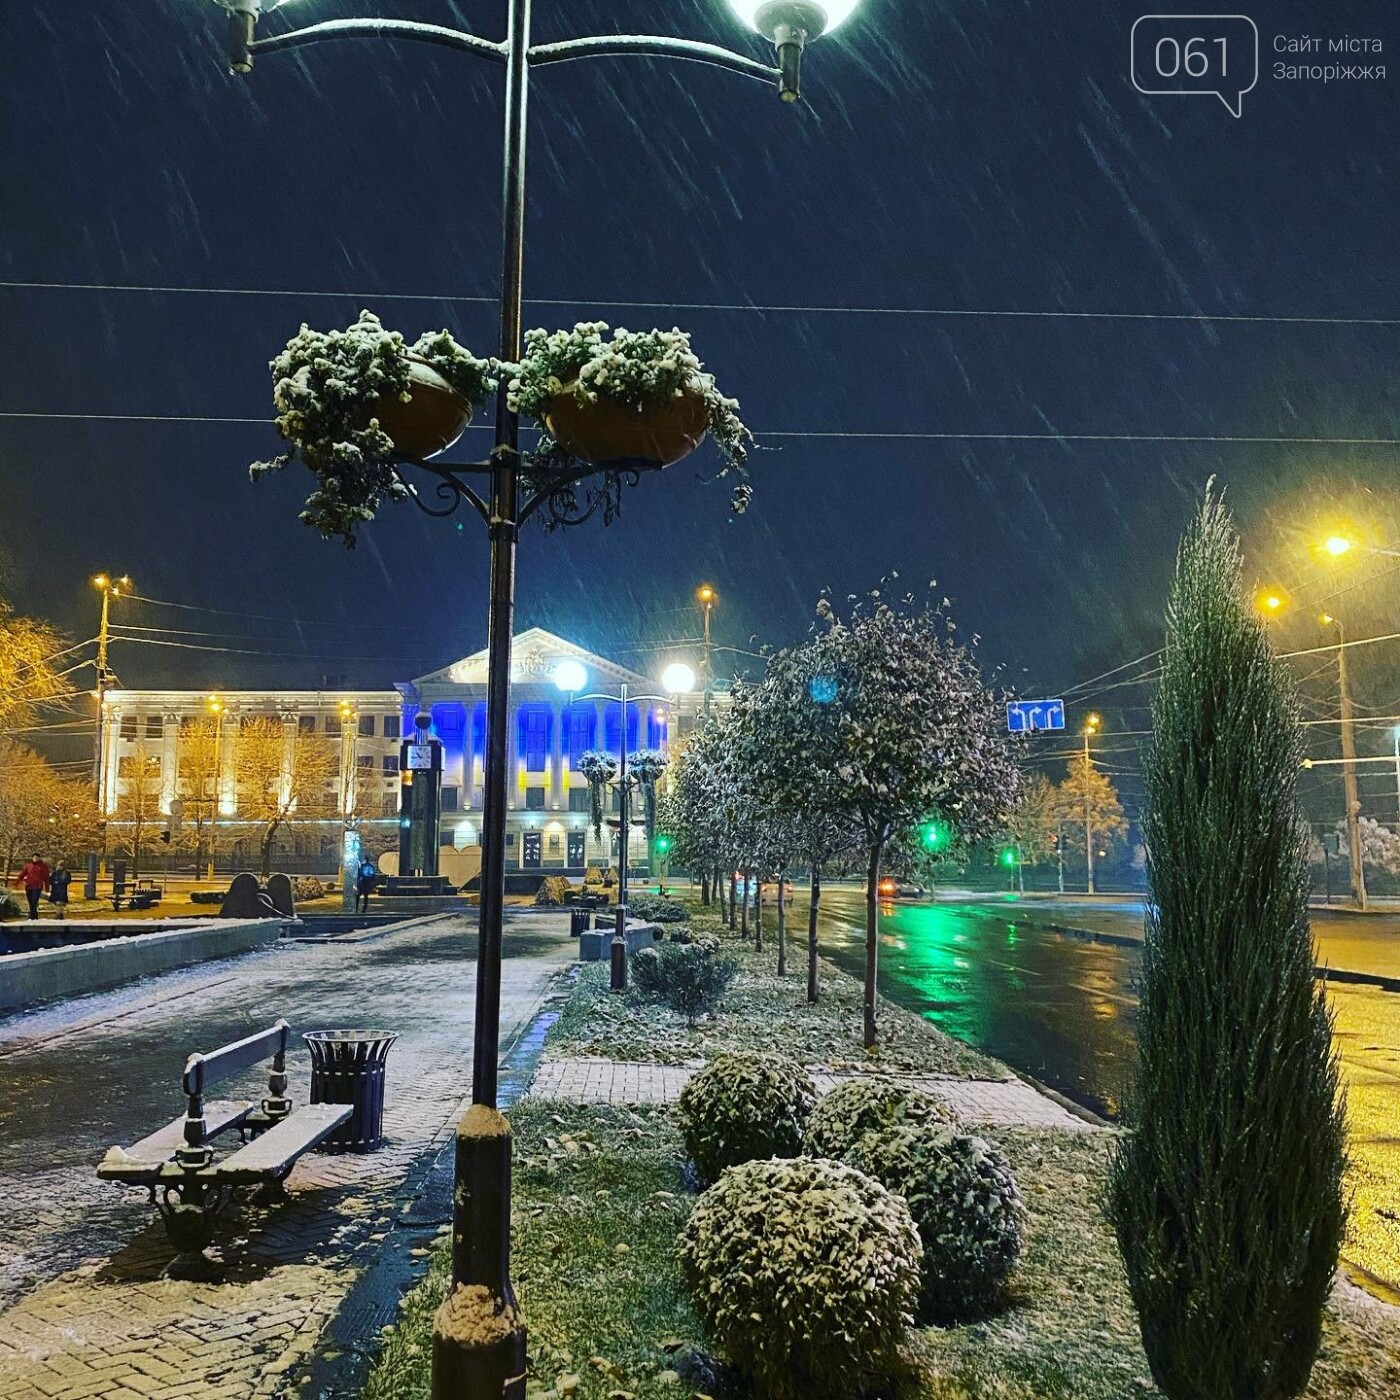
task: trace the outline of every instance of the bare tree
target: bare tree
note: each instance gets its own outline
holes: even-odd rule
[[[131,855],[131,874],[133,879],[139,875],[142,853],[148,845],[157,826],[165,830],[164,815],[160,808],[163,779],[161,757],[150,750],[145,740],[139,737],[120,759],[118,775],[119,781],[114,820],[121,828],[120,836]]]
[[[271,715],[245,718],[234,739],[234,760],[239,816],[256,826],[260,852],[260,874],[265,880],[271,873],[272,846],[279,831],[292,825],[327,820],[344,814],[337,811],[340,796],[336,782],[339,757],[337,743],[311,731],[287,725]]]

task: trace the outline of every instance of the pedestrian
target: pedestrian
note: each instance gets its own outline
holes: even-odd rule
[[[368,913],[370,897],[378,881],[378,870],[374,863],[367,858],[362,861],[357,870],[356,889],[356,912]]]
[[[27,898],[29,911],[28,918],[36,921],[39,916],[39,904],[50,879],[50,869],[36,851],[22,869],[19,879]]]
[[[49,884],[50,900],[55,906],[58,920],[65,920],[72,876],[61,857],[51,872]]]

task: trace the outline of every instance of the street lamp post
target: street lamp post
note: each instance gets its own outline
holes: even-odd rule
[[[108,660],[110,601],[132,591],[133,585],[130,576],[113,577],[101,572],[90,580],[102,597],[95,667],[96,679],[97,716],[95,730],[92,781],[95,790],[100,788],[102,775],[102,755],[105,713],[104,708],[105,695],[110,679]]]
[[[1087,893],[1096,894],[1090,780],[1092,761],[1089,739],[1096,734],[1102,719],[1096,712],[1087,716],[1083,729],[1085,840],[1087,871]]]
[[[618,768],[619,820],[618,891],[613,938],[610,945],[610,985],[613,992],[623,992],[627,987],[626,925],[629,881],[630,804],[631,783],[627,766],[628,706],[635,701],[670,703],[694,688],[694,671],[683,663],[672,663],[664,672],[662,682],[670,694],[631,695],[627,683],[619,683],[619,693],[597,692],[578,693],[587,682],[587,674],[579,662],[567,661],[557,667],[552,677],[557,688],[567,693],[571,704],[577,700],[601,700],[618,704],[620,708]]]
[[[1360,806],[1356,770],[1356,754],[1354,738],[1354,720],[1348,673],[1347,648],[1343,623],[1331,614],[1323,613],[1320,620],[1324,626],[1336,626],[1338,637],[1338,667],[1343,784],[1351,886],[1354,903],[1358,909],[1365,910],[1367,905],[1362,842],[1360,828]]]
[[[708,714],[710,710],[713,687],[712,655],[711,650],[711,616],[718,599],[718,594],[714,587],[708,583],[703,583],[696,589],[696,598],[702,607],[703,615],[703,647],[701,665],[704,682],[704,711]]]
[[[510,649],[513,625],[516,546],[519,526],[541,507],[552,507],[568,487],[599,470],[591,465],[563,474],[521,501],[518,417],[510,410],[504,376],[497,392],[494,448],[487,462],[461,468],[435,467],[442,509],[412,498],[430,514],[445,514],[467,501],[486,523],[490,546],[486,765],[484,777],[481,891],[473,1054],[472,1107],[458,1124],[452,1290],[435,1320],[433,1360],[434,1400],[524,1395],[525,1334],[509,1279],[510,1138],[508,1125],[496,1107],[504,885]],[[506,67],[503,167],[503,265],[499,334],[499,358],[516,363],[521,350],[527,111],[530,72],[535,68],[579,59],[628,55],[666,57],[703,63],[776,85],[783,100],[793,103],[800,96],[800,64],[807,44],[845,21],[860,0],[731,0],[739,16],[774,43],[778,69],[712,44],[668,37],[603,35],[532,46],[530,0],[507,0],[506,38],[498,43],[446,26],[391,19],[332,20],[260,39],[255,36],[263,0],[216,0],[228,15],[228,61],[233,73],[247,74],[258,56],[351,37],[399,39],[452,48]],[[464,477],[475,474],[489,479],[485,498]]]

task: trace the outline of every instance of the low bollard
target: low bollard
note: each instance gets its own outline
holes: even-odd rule
[[[617,993],[626,992],[628,983],[628,956],[625,930],[626,926],[627,912],[624,906],[618,905],[616,912],[615,929],[610,948],[610,990]]]

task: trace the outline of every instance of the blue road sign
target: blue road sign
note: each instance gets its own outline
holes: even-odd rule
[[[1015,733],[1043,730],[1063,730],[1065,726],[1065,715],[1064,702],[1059,699],[1009,702],[1007,706],[1007,723],[1009,731]]]

